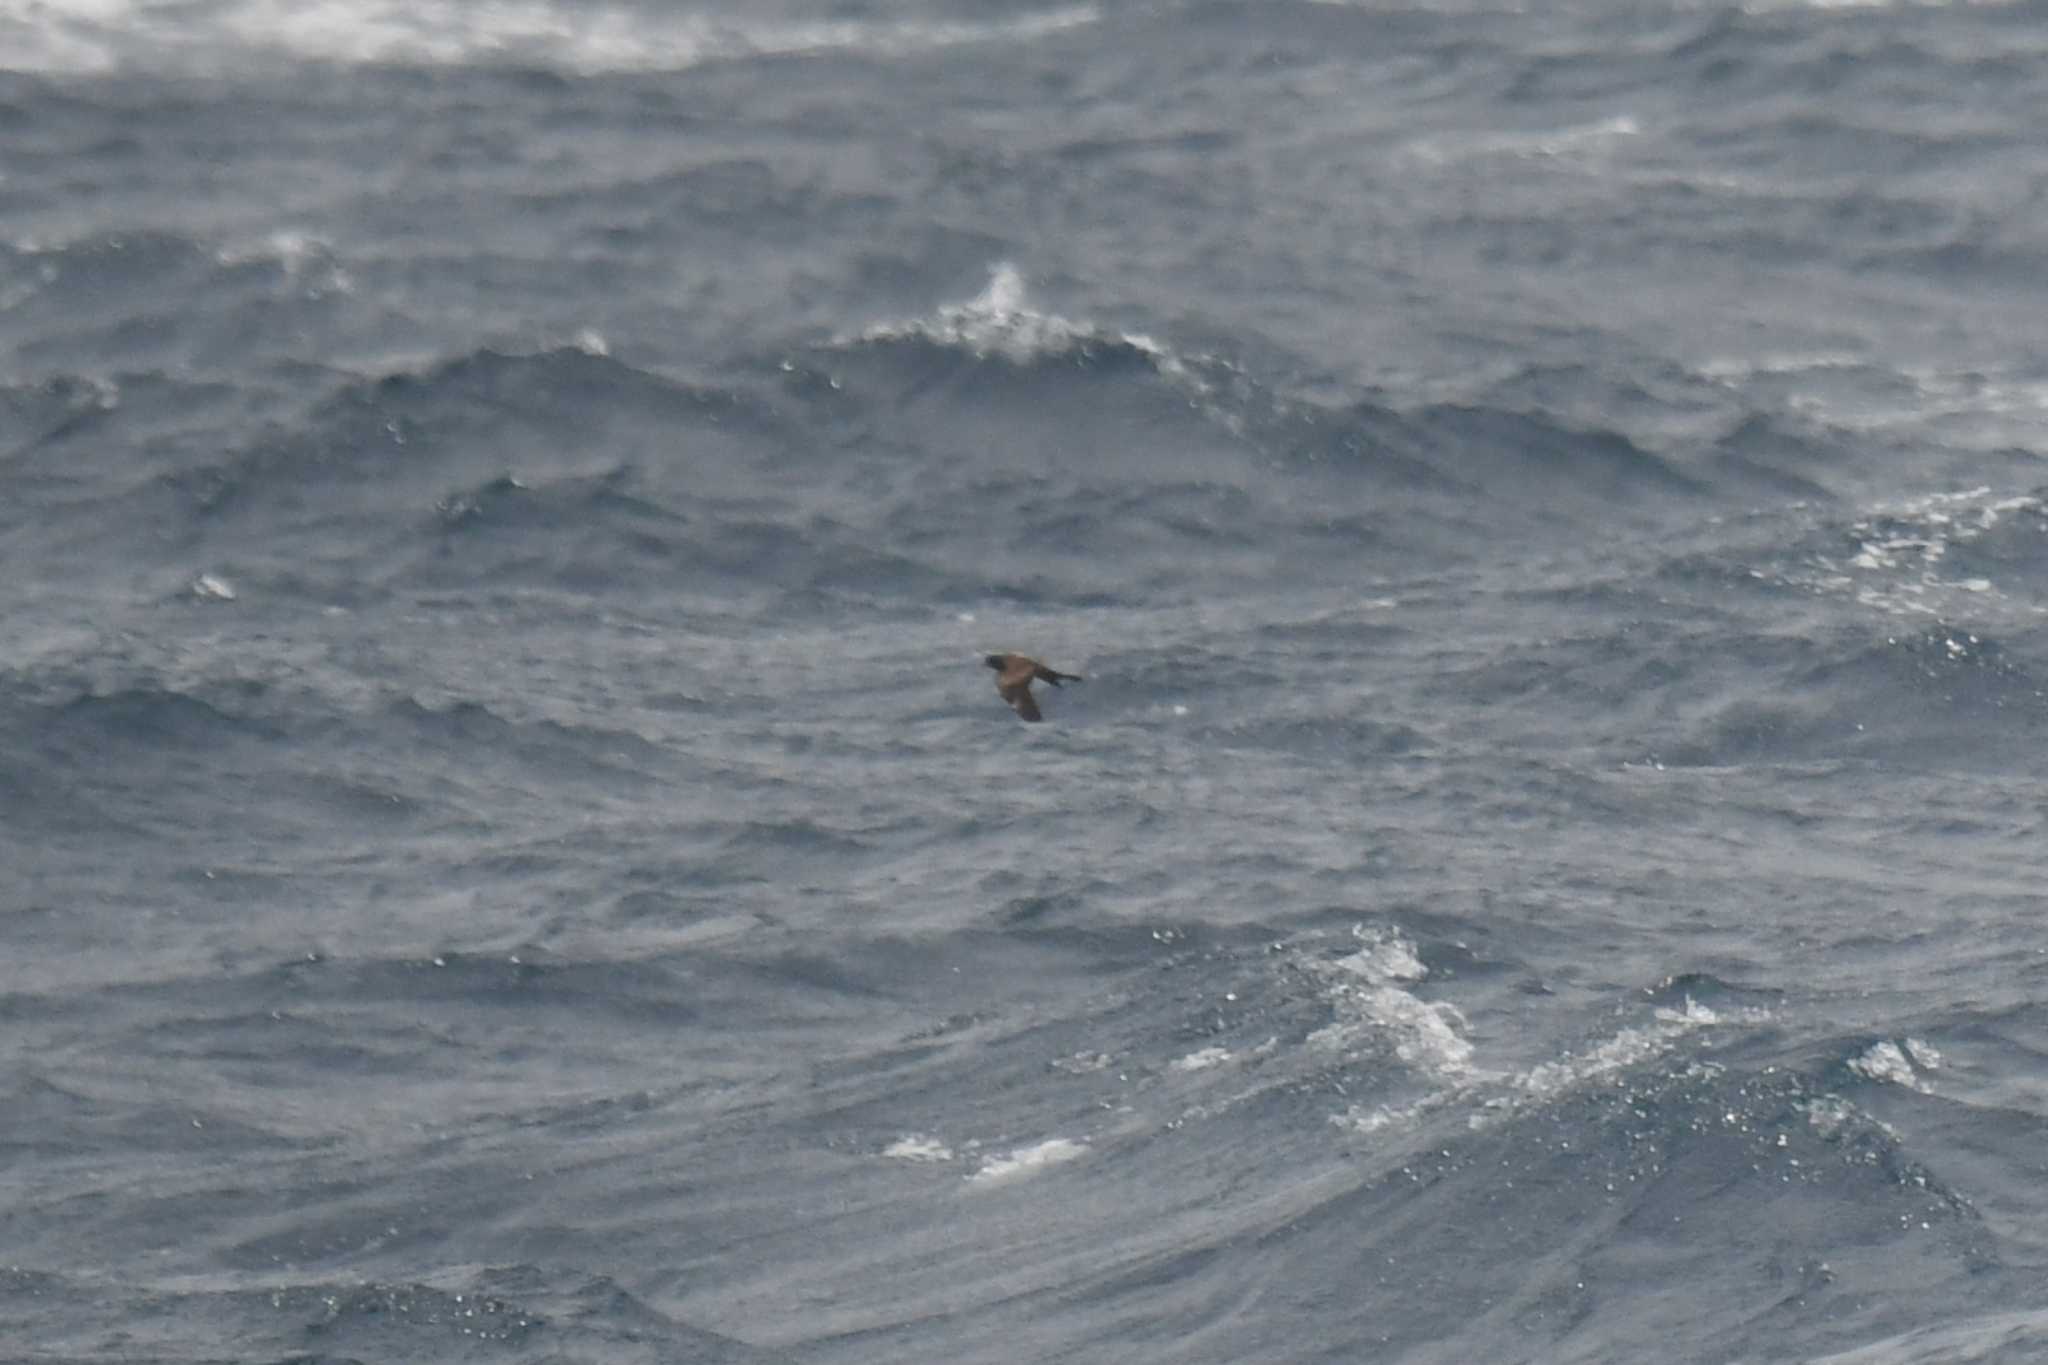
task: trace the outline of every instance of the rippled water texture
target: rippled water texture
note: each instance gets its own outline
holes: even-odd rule
[[[0,0],[0,1143],[0,1356],[45,1362],[408,1361],[2007,1362],[2048,1354],[2039,1151],[2048,1033],[2039,909],[2048,636],[2042,5],[2036,4],[1254,4],[641,6]],[[1020,725],[980,660],[1002,649],[1081,675]]]

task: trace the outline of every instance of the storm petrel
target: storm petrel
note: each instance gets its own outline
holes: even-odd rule
[[[997,671],[996,687],[1000,696],[1028,723],[1042,720],[1042,714],[1031,691],[1033,680],[1042,680],[1057,687],[1066,681],[1081,681],[1080,676],[1058,672],[1029,657],[1012,653],[985,655],[985,665]]]

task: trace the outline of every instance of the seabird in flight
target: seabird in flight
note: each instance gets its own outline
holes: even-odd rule
[[[997,671],[996,687],[1000,696],[1028,723],[1042,720],[1042,714],[1031,691],[1033,680],[1043,680],[1057,687],[1066,681],[1082,681],[1079,675],[1060,673],[1029,657],[1012,653],[985,655],[985,665]]]

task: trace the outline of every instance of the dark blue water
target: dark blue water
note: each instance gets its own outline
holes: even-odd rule
[[[1531,1362],[2000,1362],[2048,1359],[2048,944],[2040,929],[2048,724],[2048,9],[2039,4],[1123,4],[427,4],[0,0],[0,1358],[38,1361]],[[1084,675],[1019,724],[979,659],[1002,648]]]

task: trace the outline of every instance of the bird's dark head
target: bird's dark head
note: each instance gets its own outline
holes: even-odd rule
[[[989,654],[984,657],[984,662],[987,667],[999,671],[1005,667],[1006,656],[1002,654]]]

